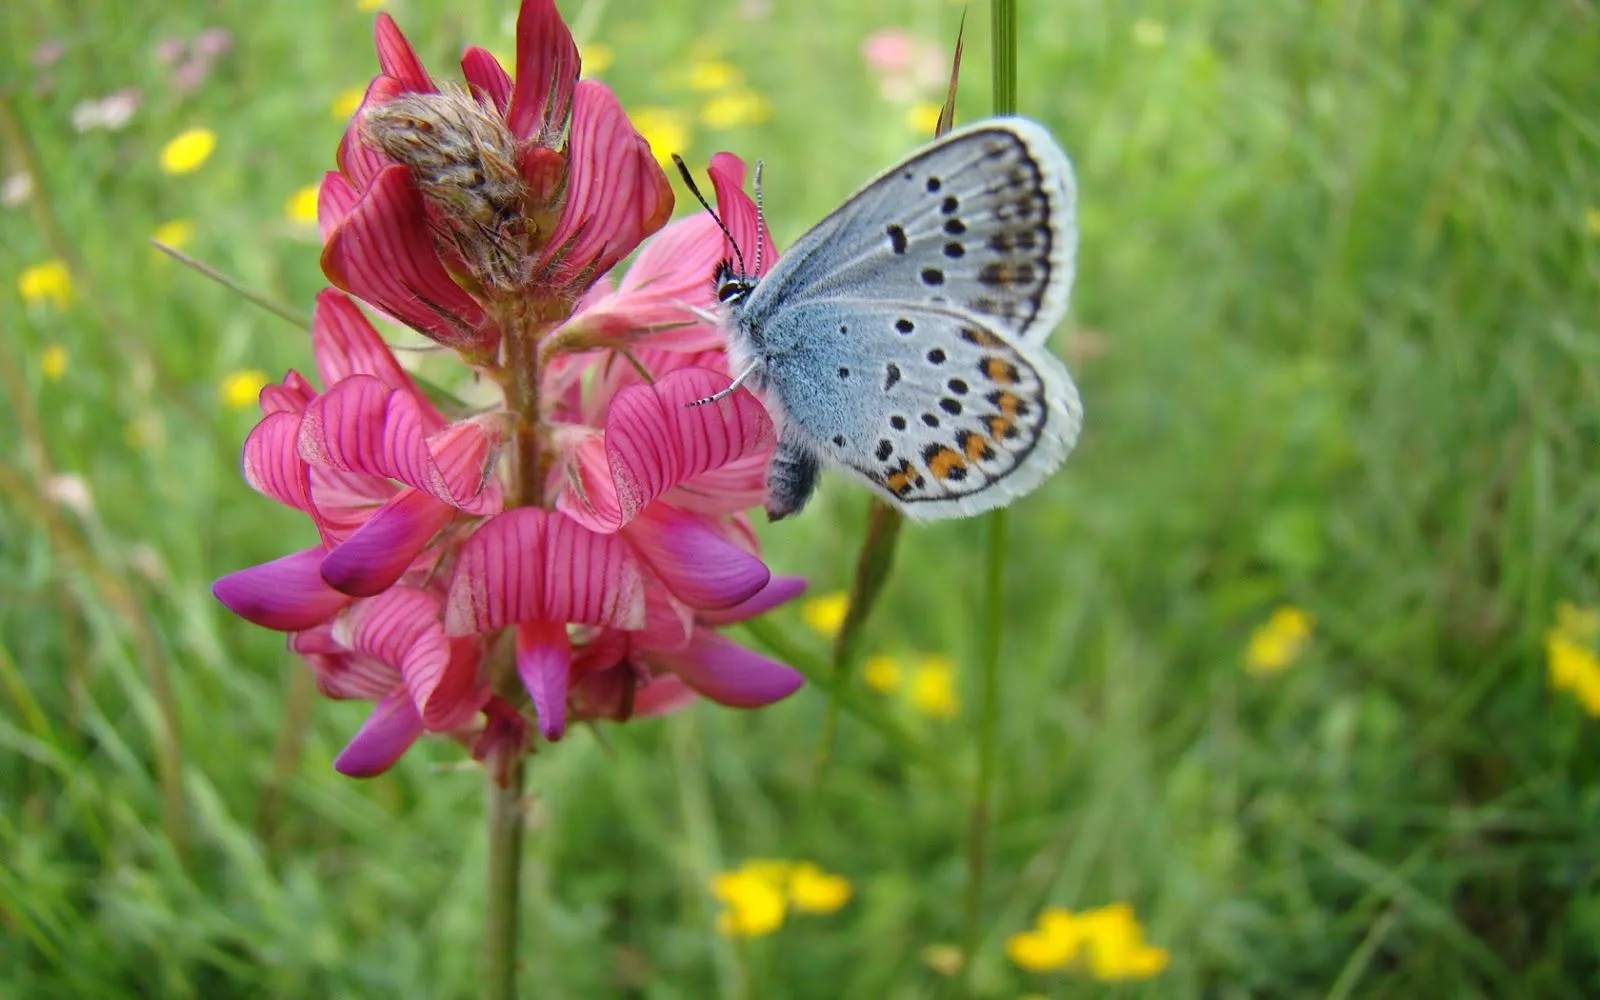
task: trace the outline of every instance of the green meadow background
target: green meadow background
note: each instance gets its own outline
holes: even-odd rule
[[[1079,169],[1082,245],[1073,313],[1054,341],[1080,381],[1087,413],[1083,442],[1063,472],[1010,515],[997,776],[977,959],[959,978],[923,950],[962,940],[970,779],[975,767],[984,523],[908,528],[866,652],[954,660],[959,714],[942,719],[854,680],[844,713],[813,687],[759,714],[700,706],[670,719],[575,732],[532,764],[521,983],[528,997],[1585,997],[1600,994],[1600,722],[1548,682],[1542,639],[1559,603],[1597,600],[1600,409],[1600,16],[1591,2],[1296,3],[1023,1],[1019,106],[1057,133]],[[338,95],[372,76],[371,15],[354,2],[23,0],[0,11],[0,174],[35,169],[32,200],[0,212],[0,995],[8,997],[471,997],[478,991],[484,850],[481,777],[451,744],[420,746],[383,778],[357,783],[330,768],[366,707],[318,700],[279,636],[232,619],[208,594],[214,577],[312,542],[310,523],[248,490],[238,475],[238,449],[254,418],[223,393],[230,375],[311,365],[304,332],[151,251],[145,240],[163,222],[192,221],[186,251],[299,310],[321,286],[316,236],[284,206],[333,163]],[[949,47],[963,8],[943,1],[562,2],[624,104],[678,125],[690,163],[725,148],[766,162],[766,205],[783,244],[924,136],[912,101],[886,99],[860,55],[867,34],[891,26]],[[1080,967],[1034,975],[1009,962],[1003,945],[1047,904],[1078,909],[1125,901],[1171,963],[1151,980],[1101,984]],[[852,882],[847,906],[744,942],[718,936],[709,877],[753,857],[808,860]],[[762,528],[770,563],[828,593],[849,586],[866,497],[836,481],[801,519]],[[468,42],[511,52],[512,1],[395,0],[388,7],[439,76]],[[1244,669],[1251,632],[1278,606],[1302,608],[1316,623],[1296,662],[1271,677]],[[712,129],[692,68],[713,59],[733,65],[765,118]],[[153,53],[159,41],[221,26],[234,43],[187,93]],[[989,107],[988,6],[969,8],[960,118]],[[73,106],[131,86],[142,102],[124,129],[74,131]],[[216,151],[190,175],[161,173],[161,146],[190,126],[215,131]],[[70,303],[24,302],[15,279],[53,257],[72,263]],[[817,663],[829,647],[791,607],[768,630]],[[65,46],[51,66],[33,59],[47,41]]]

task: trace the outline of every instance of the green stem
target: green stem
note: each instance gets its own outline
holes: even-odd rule
[[[525,811],[522,803],[526,773],[526,758],[519,747],[507,751],[514,759],[503,761],[485,760],[487,802],[486,815],[488,842],[486,910],[484,932],[486,946],[483,988],[483,1000],[514,1000],[516,993],[517,944],[519,940],[520,902],[520,882]]]
[[[966,863],[968,876],[964,920],[964,976],[970,989],[982,933],[981,911],[987,864],[987,844],[996,774],[1000,689],[1000,657],[1004,609],[1004,574],[1007,518],[1005,510],[997,510],[988,516],[979,657],[980,681],[978,721],[978,760],[976,780],[970,812]],[[996,114],[1010,114],[1016,111],[1017,77],[1017,0],[992,0],[991,34],[994,110]]]

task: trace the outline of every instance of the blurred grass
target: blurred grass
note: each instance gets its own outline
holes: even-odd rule
[[[1058,133],[1081,171],[1083,247],[1073,318],[1056,339],[1083,386],[1089,425],[1068,470],[1013,512],[998,795],[984,949],[972,981],[983,996],[1100,996],[1113,989],[1074,974],[1030,977],[1006,963],[1000,945],[1042,906],[1130,901],[1173,963],[1158,979],[1114,990],[1158,997],[1586,997],[1600,989],[1599,723],[1547,686],[1539,641],[1558,600],[1597,600],[1600,241],[1584,218],[1599,202],[1600,123],[1592,105],[1600,26],[1593,4],[1244,5],[1223,0],[1127,6],[1025,2],[1019,104]],[[10,440],[0,471],[0,996],[473,996],[483,865],[479,781],[449,746],[422,746],[382,780],[356,784],[330,770],[363,709],[305,699],[280,638],[230,618],[208,597],[210,579],[310,539],[309,526],[242,485],[236,455],[252,416],[226,407],[218,389],[230,372],[308,365],[304,335],[153,253],[144,240],[163,221],[194,219],[193,254],[301,309],[320,284],[314,235],[286,221],[284,202],[329,167],[340,128],[328,107],[373,72],[368,15],[348,3],[78,3],[6,8],[0,87],[43,167],[33,204],[0,212],[0,423]],[[759,715],[710,710],[573,737],[535,760],[524,960],[530,996],[923,997],[951,990],[917,953],[960,934],[965,797],[847,714],[820,784],[811,767],[826,701],[811,690]],[[921,136],[875,89],[858,51],[865,34],[891,24],[948,45],[959,5],[743,2],[562,5],[581,33],[615,52],[604,74],[628,107],[681,110],[692,164],[723,147],[766,160],[766,204],[784,244]],[[982,525],[909,529],[867,652],[975,659]],[[850,907],[738,946],[714,936],[707,876],[750,856],[807,858],[854,880]],[[764,533],[774,568],[845,587],[863,527],[863,495],[832,483],[815,510]],[[509,52],[512,5],[418,2],[390,8],[439,74],[467,41]],[[722,132],[697,125],[687,67],[711,56],[732,62],[772,105],[767,122]],[[1305,607],[1318,623],[1306,657],[1266,681],[1240,669],[1248,631],[1280,602]],[[218,24],[236,41],[200,91],[180,95],[151,54],[156,41]],[[12,278],[54,254],[44,210],[81,266],[70,308],[24,307]],[[974,677],[961,677],[968,711],[943,723],[868,691],[962,773],[972,770]],[[162,143],[193,124],[216,130],[217,152],[191,177],[164,177],[154,166]],[[125,131],[74,133],[72,106],[131,85],[144,101]],[[961,117],[987,108],[987,17],[970,17]],[[63,475],[82,476],[94,501],[85,513],[63,502]],[[778,624],[820,658],[828,646],[788,612]],[[67,46],[52,68],[29,62],[47,39]],[[67,351],[59,380],[40,369],[50,346]],[[163,754],[182,810],[163,809]],[[7,136],[0,173],[16,170],[21,149]]]

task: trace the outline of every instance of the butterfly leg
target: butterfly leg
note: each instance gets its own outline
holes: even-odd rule
[[[699,406],[716,402],[730,395],[740,387],[749,377],[755,373],[760,366],[760,362],[753,362],[733,379],[729,386],[707,397],[691,401],[688,406]]]
[[[810,449],[789,439],[780,437],[770,462],[767,480],[768,492],[765,508],[770,521],[776,521],[802,510],[814,491],[820,472],[819,460]]]

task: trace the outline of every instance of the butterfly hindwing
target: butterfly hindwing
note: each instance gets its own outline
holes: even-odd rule
[[[980,320],[958,312],[901,303],[844,302],[835,300],[798,307],[774,318],[769,334],[805,345],[761,375],[769,398],[782,404],[785,447],[790,453],[806,450],[847,469],[916,519],[964,516],[1001,506],[1037,485],[1061,464],[1077,437],[1082,412],[1075,388],[1060,361],[1040,347],[1014,343]]]
[[[757,315],[772,303],[792,304],[807,297],[852,297],[862,285],[885,289],[899,297],[975,313],[1000,333],[1043,343],[1065,312],[1074,274],[1076,250],[1076,189],[1070,162],[1043,127],[1023,119],[993,119],[954,131],[869,182],[841,208],[800,238],[752,295],[748,309]]]

